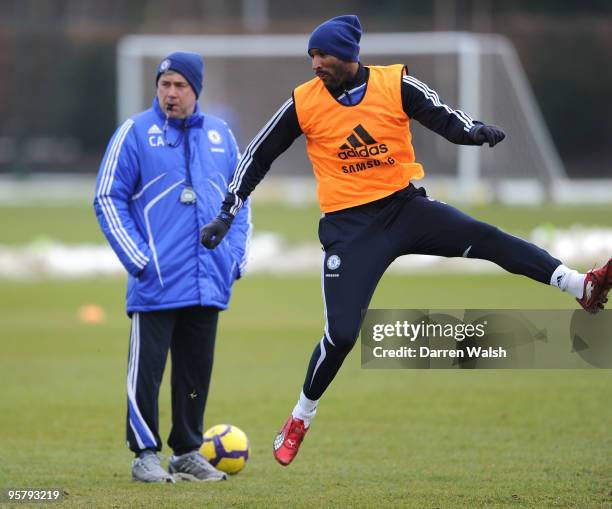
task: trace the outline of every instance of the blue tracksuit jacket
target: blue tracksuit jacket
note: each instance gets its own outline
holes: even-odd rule
[[[206,249],[199,242],[199,230],[216,216],[224,197],[224,191],[232,177],[240,156],[234,136],[225,122],[216,117],[202,114],[198,104],[194,113],[185,120],[169,119],[168,124],[156,98],[151,108],[127,120],[117,129],[108,146],[100,167],[95,190],[94,206],[102,231],[129,274],[126,300],[128,313],[199,305],[227,308],[233,281],[241,275],[245,268],[251,230],[250,210],[240,211],[227,236],[215,251]],[[188,187],[194,188],[197,198],[193,205],[180,202],[181,193]]]

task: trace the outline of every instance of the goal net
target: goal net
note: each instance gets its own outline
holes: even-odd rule
[[[436,90],[445,104],[464,111],[475,119],[502,126],[507,134],[506,140],[494,149],[453,145],[414,121],[411,126],[417,160],[424,165],[427,180],[445,188],[444,195],[456,200],[475,201],[495,199],[510,188],[518,201],[528,193],[532,202],[544,198],[557,180],[567,176],[513,47],[503,36],[452,32],[429,33],[368,33],[362,38],[360,60],[366,65],[407,64],[410,73]],[[174,51],[195,51],[205,57],[205,79],[201,102],[204,111],[221,116],[231,125],[242,149],[287,98],[295,87],[313,76],[306,50],[308,35],[261,35],[185,36],[125,36],[118,45],[118,121],[150,106],[155,93],[154,81],[155,69],[161,58]],[[303,137],[275,162],[270,174],[297,177],[309,175],[312,167],[305,154]]]

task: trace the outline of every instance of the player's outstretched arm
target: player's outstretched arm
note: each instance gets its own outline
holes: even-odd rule
[[[223,239],[228,232],[234,218],[238,213],[250,194],[267,173],[273,161],[285,151],[302,132],[298,120],[292,96],[283,104],[249,144],[236,168],[232,179],[228,186],[227,193],[218,216],[212,221],[203,227],[200,237],[201,243],[209,249],[214,249]]]
[[[477,120],[473,120],[468,114],[458,109],[454,109],[443,102],[437,92],[425,83],[410,75],[402,77],[402,101],[404,111],[409,118],[416,120],[429,129],[444,137],[453,143],[467,145],[481,145],[487,142],[491,147],[503,140],[505,136],[504,130],[497,126],[485,124]]]

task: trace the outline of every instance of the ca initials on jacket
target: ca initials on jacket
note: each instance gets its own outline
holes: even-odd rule
[[[150,147],[155,147],[164,146],[164,142],[162,136],[156,135],[150,135],[148,138]]]

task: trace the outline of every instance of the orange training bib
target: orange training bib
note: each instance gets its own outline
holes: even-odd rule
[[[422,166],[415,161],[408,118],[403,110],[401,94],[401,81],[404,65],[371,66],[364,96],[359,104],[345,107],[332,97],[319,78],[315,78],[294,89],[294,98],[299,124],[306,137],[308,154],[316,177],[318,198],[323,212],[331,212],[371,202],[389,195],[407,186],[410,180],[423,178],[424,174]]]

